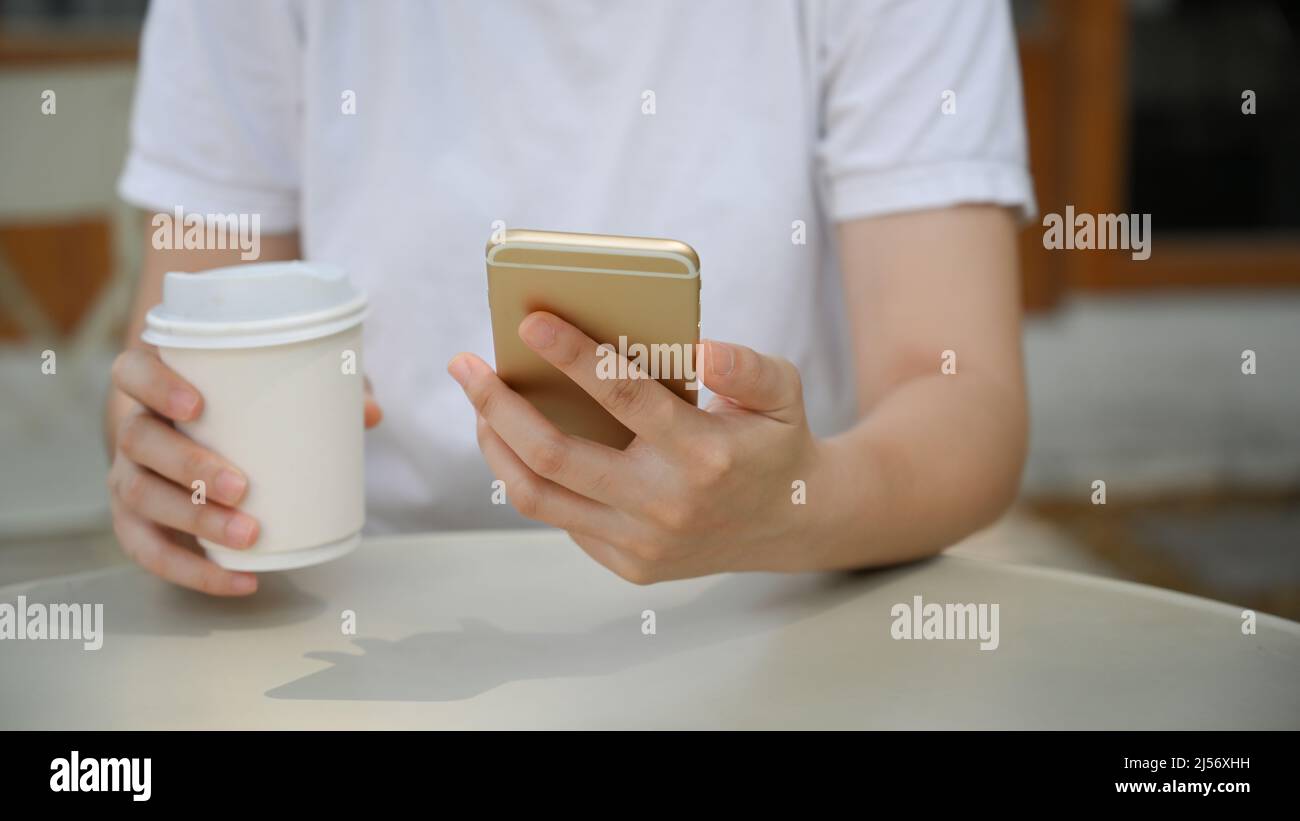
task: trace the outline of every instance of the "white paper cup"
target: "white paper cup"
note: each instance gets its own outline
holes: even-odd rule
[[[361,359],[361,325],[366,309],[366,296],[352,285],[341,268],[294,262],[241,265],[194,274],[168,273],[164,279],[163,302],[148,313],[142,340],[157,347],[162,361],[196,387],[204,398],[201,417],[177,427],[200,444],[228,459],[248,477],[249,488],[239,508],[260,521],[260,534],[252,549],[237,550],[199,539],[211,560],[228,569],[268,572],[317,564],[346,554],[358,545],[365,517],[363,458],[364,380]]]

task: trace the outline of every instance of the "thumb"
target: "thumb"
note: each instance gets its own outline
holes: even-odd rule
[[[792,424],[803,420],[802,384],[797,368],[787,360],[761,354],[745,346],[706,340],[703,345],[699,370],[705,385],[716,394],[727,398],[739,406]]]

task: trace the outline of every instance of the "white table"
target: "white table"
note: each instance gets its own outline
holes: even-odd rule
[[[129,566],[0,588],[0,602],[103,602],[106,640],[97,652],[72,641],[0,640],[0,728],[655,728],[1300,728],[1300,624],[1260,614],[1255,636],[1242,635],[1240,608],[1147,587],[1064,572],[950,557],[879,572],[793,576],[742,574],[643,587],[626,584],[593,563],[560,533],[526,531],[427,535],[369,540],[353,555],[324,566],[263,577],[263,589],[251,600],[217,600],[175,589]],[[999,648],[983,652],[973,640],[892,640],[890,608],[918,595],[927,603],[999,603]],[[656,635],[642,635],[642,612],[656,613]],[[342,633],[344,610],[356,612],[356,636]]]

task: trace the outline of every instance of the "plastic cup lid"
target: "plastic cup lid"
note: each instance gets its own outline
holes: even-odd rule
[[[363,321],[367,303],[365,294],[353,285],[342,268],[332,265],[294,261],[245,264],[193,273],[169,272],[163,280],[163,301],[148,312],[142,339],[153,346],[187,348],[240,348],[269,346],[309,340],[343,331]]]

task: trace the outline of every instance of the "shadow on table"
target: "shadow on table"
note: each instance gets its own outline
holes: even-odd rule
[[[156,578],[131,565],[114,570],[36,583],[22,592],[28,602],[55,603],[73,602],[104,603],[104,632],[110,640],[113,634],[179,637],[204,637],[216,631],[263,629],[307,621],[321,614],[326,606],[325,600],[300,590],[285,574],[262,574],[257,594],[247,598],[214,597],[181,588]]]
[[[417,633],[396,641],[360,637],[353,640],[363,653],[313,652],[306,657],[329,662],[332,666],[267,691],[268,698],[296,700],[451,701],[471,698],[506,683],[523,680],[601,676],[698,648],[763,634],[832,609],[869,591],[883,581],[882,573],[856,572],[795,577],[766,574],[730,575],[681,606],[656,609],[657,635],[642,635],[640,610],[585,632],[506,631],[480,619],[462,619],[460,629]]]

